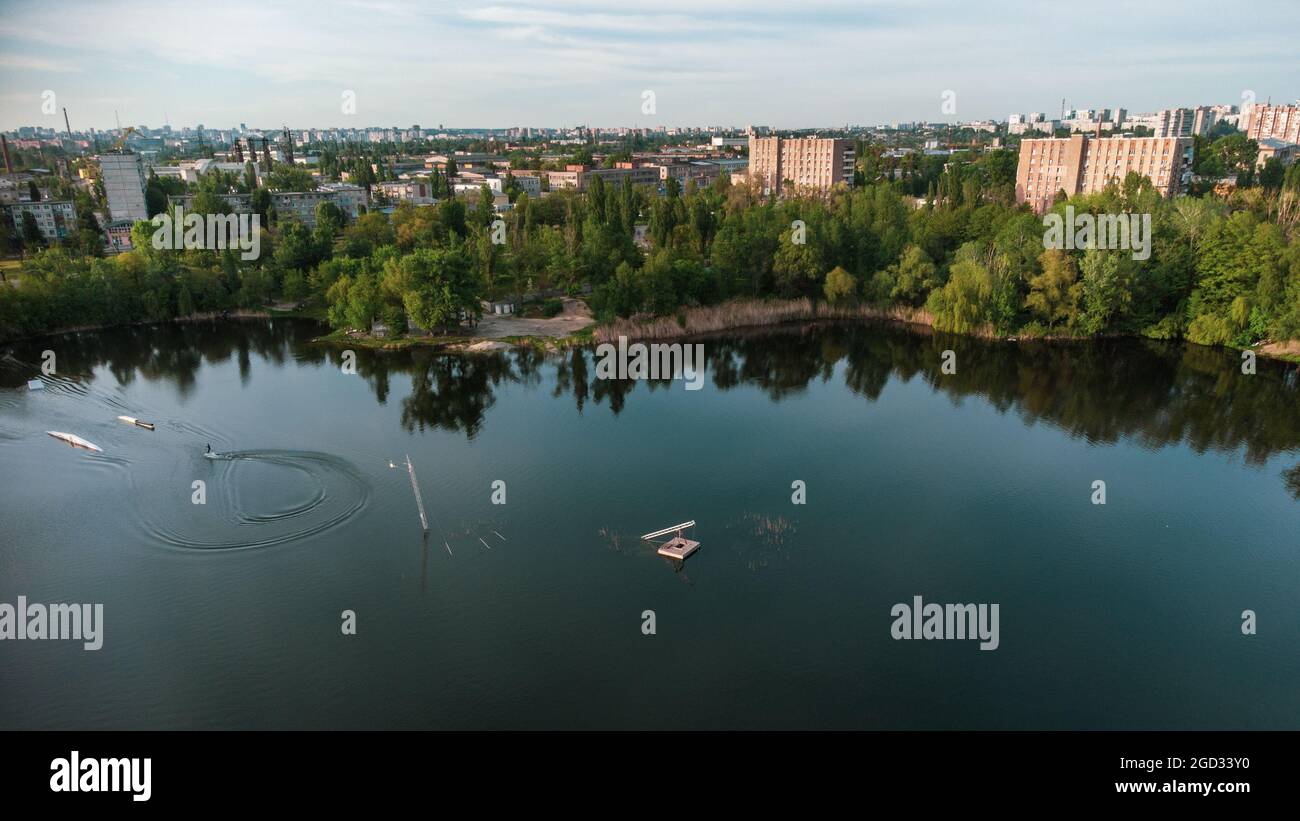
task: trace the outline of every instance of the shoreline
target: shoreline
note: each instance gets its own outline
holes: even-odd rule
[[[524,335],[495,338],[461,334],[420,337],[373,338],[332,331],[312,339],[307,343],[339,347],[351,346],[388,353],[423,347],[441,353],[471,354],[530,348],[546,354],[579,346],[616,343],[620,335],[637,342],[677,342],[709,338],[724,334],[792,326],[860,322],[881,322],[904,326],[918,333],[935,333],[932,315],[924,309],[901,306],[882,308],[868,305],[840,306],[801,297],[793,300],[734,300],[716,305],[685,308],[670,316],[636,316],[588,326],[577,333],[562,337]],[[42,334],[1,340],[2,346],[66,335],[133,327],[224,320],[292,318],[324,322],[323,318],[300,311],[269,309],[198,313],[164,320],[152,320],[115,324],[74,326]],[[951,335],[1017,344],[1024,342],[1080,343],[1104,339],[1146,339],[1141,334],[1121,333],[1098,335],[1049,334],[1029,336],[1000,336],[987,329],[979,332]],[[1269,341],[1253,347],[1209,346],[1254,353],[1269,360],[1300,364],[1300,340]],[[1169,341],[1195,344],[1183,338]]]
[[[703,306],[680,309],[674,316],[620,318],[596,327],[593,336],[597,343],[615,342],[621,336],[640,341],[678,340],[737,330],[821,321],[880,320],[933,329],[933,317],[923,309],[900,306],[884,308],[862,305],[839,307],[805,298],[790,300],[734,300],[711,306]]]
[[[933,328],[933,317],[926,309],[901,306],[882,308],[866,305],[838,307],[804,298],[792,300],[735,300],[717,305],[682,309],[674,316],[620,318],[596,327],[593,336],[596,343],[614,343],[623,335],[630,341],[646,342],[679,341],[705,338],[731,332],[772,328],[788,325],[851,322],[855,321],[882,322],[906,326],[918,332],[941,333]],[[1144,335],[1133,333],[1114,333],[1095,335],[1054,334],[1001,336],[987,328],[975,333],[945,332],[957,336],[1018,344],[1022,342],[1081,343],[1104,339],[1148,339]],[[1258,356],[1282,362],[1300,363],[1300,340],[1267,341],[1254,347],[1210,346],[1240,351],[1253,351]],[[1181,337],[1171,341],[1195,344]]]
[[[108,324],[71,326],[35,335],[9,338],[0,341],[4,345],[33,341],[65,335],[125,328],[144,327],[156,325],[181,324],[226,319],[270,319],[280,317],[310,318],[293,312],[241,309],[236,311],[222,312],[205,312],[159,320],[142,320],[131,322]]]
[[[530,348],[544,352],[552,352],[592,343],[588,328],[583,331],[563,337],[524,335],[495,338],[461,334],[448,335],[384,338],[375,338],[364,335],[353,337],[342,331],[333,331],[310,340],[308,344],[329,346],[336,348],[360,348],[380,352],[397,352],[418,348],[447,353],[487,353],[505,350]]]

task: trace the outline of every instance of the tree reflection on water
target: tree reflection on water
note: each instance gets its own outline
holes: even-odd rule
[[[969,396],[983,399],[1003,413],[1016,413],[1028,423],[1042,422],[1093,442],[1109,443],[1128,437],[1151,449],[1184,442],[1198,452],[1242,450],[1245,460],[1258,464],[1278,454],[1300,449],[1300,382],[1297,365],[1260,359],[1257,374],[1244,375],[1235,351],[1151,340],[1103,339],[1084,342],[1000,342],[917,332],[892,325],[856,325],[786,327],[704,340],[708,385],[720,391],[750,385],[777,402],[839,377],[850,390],[868,402],[877,400],[890,380],[920,380],[958,402]],[[242,381],[248,380],[254,354],[278,366],[292,360],[309,365],[340,367],[341,349],[311,342],[324,329],[311,321],[283,319],[167,324],[68,335],[11,344],[0,358],[0,384],[14,389],[36,374],[43,348],[57,349],[59,374],[91,381],[94,368],[105,367],[123,385],[139,379],[171,382],[183,396],[191,392],[201,365],[236,360]],[[444,429],[474,438],[483,427],[501,384],[544,385],[554,397],[571,396],[578,414],[596,405],[619,415],[638,390],[672,390],[672,381],[597,380],[593,349],[574,348],[547,355],[530,348],[491,353],[453,354],[415,348],[397,351],[357,350],[357,373],[371,388],[379,405],[387,403],[394,377],[409,376],[411,391],[401,399],[401,425],[407,430]],[[939,373],[942,351],[955,350],[959,365],[955,374]],[[1287,487],[1300,499],[1300,467],[1284,472]]]

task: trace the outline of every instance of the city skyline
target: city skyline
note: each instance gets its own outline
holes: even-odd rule
[[[1300,76],[1289,35],[1300,22],[1300,7],[1280,2],[1247,3],[1239,7],[1252,26],[1225,27],[1216,15],[1191,13],[1183,4],[1101,4],[1084,17],[1065,9],[1018,1],[993,11],[941,0],[918,4],[815,2],[798,5],[725,1],[705,9],[677,0],[653,3],[634,0],[611,12],[588,0],[482,5],[455,3],[431,9],[398,0],[350,0],[323,10],[319,4],[234,2],[213,13],[160,16],[153,4],[128,4],[107,15],[82,2],[53,2],[9,9],[0,25],[0,129],[39,125],[62,130],[65,105],[75,132],[130,124],[229,127],[359,128],[385,125],[493,129],[526,126],[674,127],[768,125],[780,128],[1003,119],[1012,111],[1057,113],[1064,97],[1069,107],[1124,107],[1136,111],[1215,103],[1240,105],[1247,90],[1259,101],[1293,102]],[[355,114],[342,113],[343,92],[353,92]],[[56,94],[55,112],[43,113],[46,90]],[[653,92],[653,111],[647,112],[647,91]]]

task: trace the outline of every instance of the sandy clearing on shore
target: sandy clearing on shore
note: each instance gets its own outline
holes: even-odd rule
[[[513,316],[501,316],[493,314],[485,314],[473,331],[472,337],[482,339],[500,339],[513,336],[531,336],[560,338],[568,336],[596,323],[589,308],[584,302],[571,298],[564,298],[562,313],[554,317],[530,319]]]
[[[1260,346],[1259,350],[1267,356],[1280,357],[1291,356],[1293,357],[1300,356],[1300,340],[1290,340],[1283,342],[1274,342]]]

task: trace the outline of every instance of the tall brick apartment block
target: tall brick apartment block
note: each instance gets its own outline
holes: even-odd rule
[[[1076,136],[1065,138],[1026,139],[1022,141],[1017,169],[1016,190],[1017,202],[1030,204],[1036,213],[1044,213],[1049,209],[1057,193],[1063,191],[1067,196],[1100,191],[1111,181],[1122,182],[1130,170],[1148,178],[1163,197],[1169,197],[1183,191],[1191,176],[1193,139],[1185,137],[1148,138]]]
[[[1257,105],[1251,109],[1247,133],[1248,138],[1257,141],[1265,139],[1274,139],[1293,144],[1300,144],[1300,105]]]
[[[749,139],[749,162],[748,175],[750,179],[760,179],[765,193],[781,194],[788,182],[797,187],[810,187],[826,190],[839,183],[853,186],[856,158],[853,140],[840,138],[798,138],[760,137],[750,134]]]

